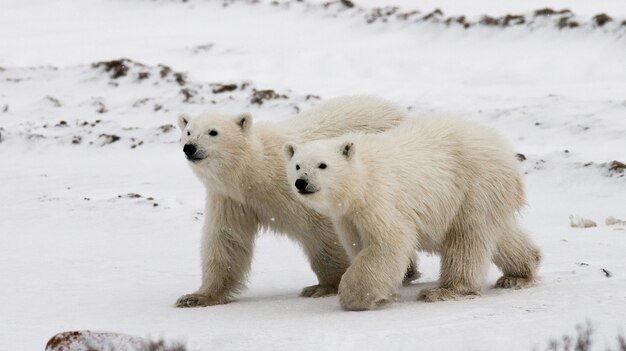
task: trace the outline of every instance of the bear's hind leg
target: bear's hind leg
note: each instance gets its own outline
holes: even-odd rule
[[[512,219],[505,228],[497,244],[492,260],[503,271],[503,276],[499,278],[495,285],[496,288],[505,288],[522,289],[534,285],[536,281],[536,272],[541,259],[541,253],[539,249],[531,240],[528,236]]]
[[[492,249],[489,238],[491,234],[488,228],[470,223],[455,223],[445,237],[441,255],[441,269],[439,286],[434,288],[425,288],[419,294],[418,299],[428,302],[445,301],[465,296],[480,295]]]

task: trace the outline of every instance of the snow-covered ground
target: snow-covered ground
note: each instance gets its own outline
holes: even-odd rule
[[[614,344],[614,336],[626,327],[626,229],[603,224],[608,215],[626,219],[626,176],[608,164],[615,160],[626,162],[626,5],[623,1],[551,0],[515,1],[483,0],[476,2],[452,1],[388,1],[384,5],[401,5],[393,14],[372,10],[384,1],[356,1],[351,9],[337,1],[326,7],[322,1],[286,2],[136,0],[3,0],[0,15],[0,350],[43,350],[46,340],[59,331],[89,329],[185,340],[191,350],[236,349],[401,349],[518,350],[545,349],[547,340],[572,331],[575,325],[589,319],[594,323],[597,350]],[[540,286],[522,291],[499,291],[488,288],[499,277],[495,267],[490,271],[484,296],[476,299],[429,304],[414,301],[419,289],[436,284],[439,258],[420,255],[422,278],[402,290],[399,302],[377,311],[354,313],[341,311],[336,297],[309,299],[297,297],[301,288],[316,281],[299,248],[283,237],[260,232],[248,290],[234,304],[198,309],[175,309],[175,299],[198,288],[200,275],[198,247],[203,213],[203,188],[186,166],[173,123],[178,113],[213,109],[250,110],[258,120],[281,120],[326,98],[357,93],[378,94],[418,112],[444,109],[500,129],[527,158],[523,163],[530,201],[522,221],[545,252]],[[502,19],[508,14],[524,14],[524,25],[480,24],[483,14]],[[570,213],[596,220],[598,227],[586,229],[569,228]],[[281,98],[255,103],[255,91],[272,90]],[[535,16],[535,9],[571,9],[572,13]],[[445,23],[449,15],[466,15],[469,28],[457,22]],[[613,19],[600,26],[593,17],[604,12]],[[423,20],[437,6],[445,13]],[[421,11],[403,20],[397,16],[415,9]],[[559,29],[558,23],[579,23]]]

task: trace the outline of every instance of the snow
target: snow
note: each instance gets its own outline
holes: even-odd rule
[[[440,6],[446,14],[464,14],[477,19],[483,14],[531,13],[539,7],[570,8],[583,23],[602,11],[615,18],[612,28],[595,28],[589,24],[563,31],[548,25],[533,27],[463,27],[432,23],[409,24],[396,21],[367,24],[359,13],[342,10],[337,3],[325,11],[318,2],[288,7],[238,2],[226,7],[216,1],[80,0],[4,0],[0,17],[0,283],[0,350],[42,350],[48,338],[61,331],[89,329],[185,340],[191,350],[232,349],[286,350],[299,349],[408,349],[519,350],[544,349],[548,340],[570,332],[587,318],[594,324],[597,349],[604,349],[625,326],[626,304],[626,231],[622,225],[605,226],[606,217],[626,218],[624,173],[609,171],[606,162],[626,161],[626,52],[624,48],[626,7],[621,1],[535,1],[423,2],[422,13]],[[439,258],[420,254],[422,277],[413,285],[402,288],[399,301],[378,311],[351,313],[341,311],[336,297],[309,299],[297,297],[301,288],[316,282],[299,247],[281,236],[260,232],[248,288],[235,303],[199,309],[175,309],[173,304],[180,295],[196,290],[200,277],[198,250],[203,208],[203,189],[183,160],[176,129],[169,130],[178,113],[218,109],[251,111],[258,120],[280,120],[319,101],[308,94],[324,98],[355,93],[378,94],[416,111],[448,110],[494,127],[510,138],[517,151],[523,154],[529,205],[521,221],[544,251],[540,285],[521,291],[500,291],[488,288],[499,276],[494,266],[488,275],[484,297],[431,304],[414,301],[419,289],[436,284]],[[128,75],[117,78],[91,63],[127,57]],[[272,89],[289,97],[251,105],[253,89]],[[598,227],[582,229],[568,226],[572,213],[597,222]],[[406,9],[414,8],[410,1],[376,1],[355,1],[364,8],[398,3]],[[235,92],[212,93],[215,84],[237,83]],[[162,79],[160,63],[172,68]],[[185,84],[176,81],[176,72],[184,74]]]

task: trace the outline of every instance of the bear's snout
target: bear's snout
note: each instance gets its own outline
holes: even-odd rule
[[[196,152],[197,150],[195,146],[191,144],[186,144],[185,146],[184,144],[183,150],[185,154],[188,158],[193,158],[193,156]]]
[[[195,146],[191,144],[185,144],[183,148],[184,153],[188,156],[193,156],[197,150]]]
[[[315,187],[310,184],[307,180],[300,178],[301,179],[297,179],[295,183],[295,187],[298,189],[299,193],[304,195],[308,194],[312,194],[316,192]]]
[[[295,183],[296,188],[301,192],[305,191],[306,187],[308,186],[308,182],[306,180],[302,179],[297,179]]]

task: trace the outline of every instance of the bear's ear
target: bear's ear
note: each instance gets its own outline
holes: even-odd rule
[[[177,121],[178,125],[181,130],[184,130],[186,126],[190,120],[191,119],[189,115],[183,113],[178,116]]]
[[[244,133],[248,133],[251,128],[252,124],[252,118],[251,114],[247,112],[243,112],[238,115],[235,119],[236,123],[237,123]]]
[[[353,142],[349,141],[346,141],[341,145],[340,150],[341,154],[348,160],[350,160],[353,156],[355,151],[355,147]]]
[[[286,143],[283,148],[284,150],[284,154],[287,161],[290,161],[293,157],[297,148],[295,144],[291,143]]]

